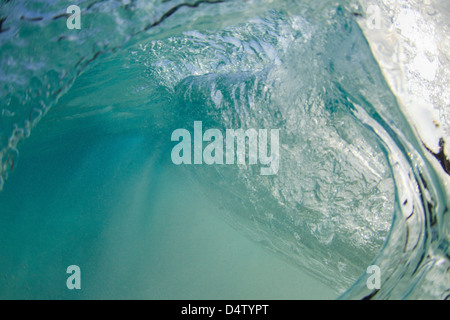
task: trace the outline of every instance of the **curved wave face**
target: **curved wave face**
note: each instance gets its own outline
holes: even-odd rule
[[[252,298],[267,290],[275,295],[268,298],[308,298],[309,287],[297,288],[296,277],[304,274],[306,280],[298,281],[322,288],[317,297],[351,299],[445,299],[450,294],[446,157],[442,137],[441,166],[434,163],[437,152],[406,117],[396,90],[390,85],[358,21],[365,13],[357,1],[152,1],[80,1],[81,29],[68,29],[68,1],[3,1],[0,6],[0,160],[0,249],[4,258],[0,261],[0,296],[34,298],[105,298],[116,297],[163,298]],[[203,130],[251,129],[280,130],[276,174],[262,175],[263,163],[249,164],[250,152],[241,165],[174,164],[170,156],[176,144],[170,136],[180,127],[194,134],[199,120]],[[83,290],[77,295],[65,288],[65,268],[74,263],[84,271]],[[276,284],[238,283],[250,275],[264,277],[276,276],[290,284],[278,293]],[[369,265],[380,269],[380,286],[371,287]],[[217,283],[221,283],[223,295],[217,294]],[[269,151],[276,152],[273,140]]]

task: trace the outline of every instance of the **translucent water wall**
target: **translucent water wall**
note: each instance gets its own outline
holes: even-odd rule
[[[172,131],[178,128],[192,129],[194,121],[202,120],[204,128],[280,128],[280,168],[276,176],[260,176],[258,166],[190,166],[185,169],[204,195],[224,210],[216,212],[242,233],[342,294],[342,298],[445,298],[448,293],[448,224],[444,166],[425,149],[439,154],[439,139],[448,131],[446,119],[446,78],[443,64],[445,48],[435,42],[435,78],[426,73],[411,80],[413,62],[402,60],[394,65],[404,77],[399,86],[395,85],[396,73],[389,69],[388,55],[382,56],[382,28],[372,35],[364,25],[365,10],[371,5],[379,6],[381,23],[388,21],[390,4],[346,1],[190,1],[98,1],[81,3],[82,29],[75,31],[66,28],[68,1],[28,2],[2,2],[0,35],[1,95],[0,187],[20,161],[21,140],[28,137],[35,146],[42,139],[62,143],[56,138],[69,132],[98,131],[110,136],[139,132],[160,162],[169,162]],[[405,110],[417,104],[412,91],[422,97],[431,86],[433,90],[420,109],[437,106],[445,133],[437,133],[434,125],[415,126],[414,117]],[[374,291],[366,286],[366,268],[373,263],[382,269],[382,288]],[[45,136],[33,135],[34,127],[39,128],[40,120],[47,121]],[[422,9],[419,5],[411,4],[410,10]]]

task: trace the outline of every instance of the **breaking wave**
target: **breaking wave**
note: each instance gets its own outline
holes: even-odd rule
[[[33,134],[33,129],[45,115],[56,124],[55,135],[72,128],[68,123],[74,119],[84,119],[85,126],[104,127],[107,133],[141,130],[161,156],[170,155],[170,133],[177,128],[190,128],[195,120],[202,120],[205,128],[280,128],[280,170],[277,176],[260,176],[251,168],[220,166],[188,168],[194,180],[204,187],[204,192],[227,209],[224,214],[230,223],[262,245],[296,264],[339,292],[344,299],[446,298],[450,295],[447,192],[444,187],[446,156],[440,157],[442,167],[430,163],[433,156],[444,152],[443,138],[439,149],[425,146],[423,136],[404,115],[398,90],[393,89],[373,52],[376,41],[370,43],[358,22],[364,14],[364,8],[354,1],[141,1],[84,1],[80,2],[82,30],[67,30],[67,1],[2,1],[0,22],[0,95],[2,103],[0,117],[0,190],[17,164],[21,141]],[[368,290],[366,268],[372,264],[378,265],[382,271],[382,289]],[[52,114],[49,110],[57,104],[65,106]]]

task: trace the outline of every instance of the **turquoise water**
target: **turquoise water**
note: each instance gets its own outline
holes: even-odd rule
[[[82,3],[82,29],[69,31],[65,26],[65,1],[1,3],[6,19],[2,26],[0,59],[2,87],[1,139],[0,250],[0,298],[55,299],[75,298],[222,299],[394,298],[444,298],[449,287],[445,272],[448,261],[447,207],[442,182],[423,156],[423,148],[401,112],[356,21],[357,3],[349,1],[264,1],[203,3],[168,1],[106,1]],[[175,166],[171,161],[171,133],[180,127],[192,130],[194,121],[202,121],[205,129],[280,128],[280,171],[274,176],[259,176],[259,166],[201,165]],[[366,287],[366,268],[373,263],[382,269],[382,289],[374,291]],[[73,263],[82,269],[82,290],[68,290],[66,268]]]
[[[204,197],[199,189],[181,168],[159,163],[144,145],[142,136],[125,135],[103,138],[91,132],[82,139],[80,135],[60,137],[72,142],[56,148],[51,143],[21,155],[21,168],[10,180],[0,196],[2,207],[2,232],[0,241],[3,259],[1,288],[2,298],[83,299],[269,299],[333,298],[336,294],[318,281],[306,276],[291,264],[264,250],[231,227],[217,214],[221,209]],[[82,273],[82,289],[71,291],[66,288],[66,267],[72,264],[78,264]],[[40,130],[46,130],[44,120]]]

